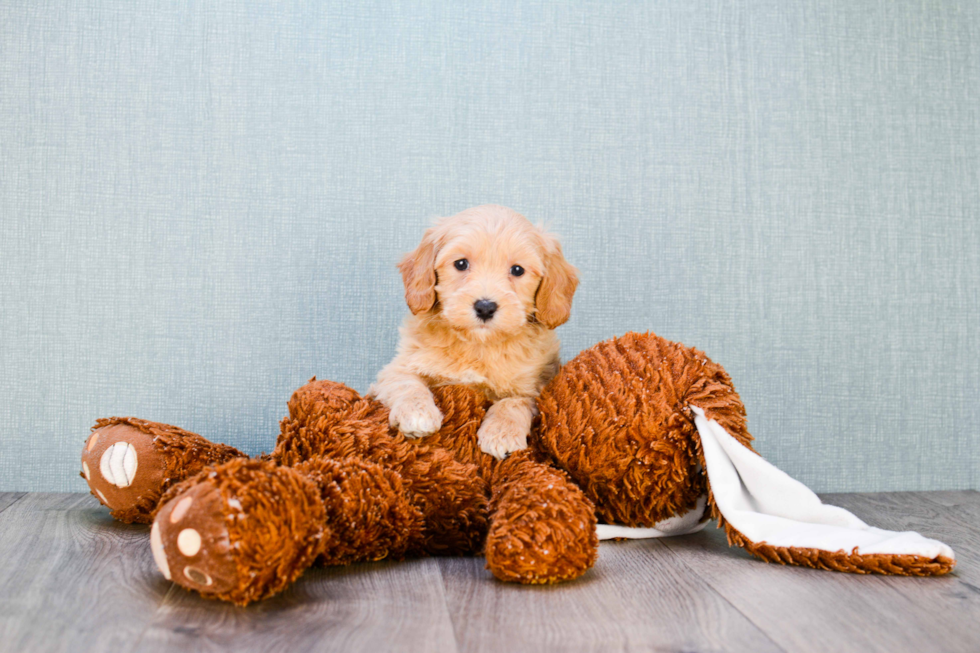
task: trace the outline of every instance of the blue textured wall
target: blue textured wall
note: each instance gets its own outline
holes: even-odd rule
[[[168,421],[254,452],[271,449],[289,392],[314,374],[364,388],[392,352],[404,307],[394,263],[431,218],[482,203],[503,203],[552,225],[583,274],[571,322],[561,329],[565,356],[625,330],[649,330],[698,346],[729,369],[745,401],[762,453],[817,490],[977,488],[980,470],[980,2],[861,1],[589,3],[425,3],[51,2],[1,0],[0,16],[0,490],[82,490],[77,458],[88,427],[98,415],[127,414]]]

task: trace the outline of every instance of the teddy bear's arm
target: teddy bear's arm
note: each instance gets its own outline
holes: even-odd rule
[[[531,450],[521,450],[496,465],[492,473],[493,492],[490,507],[490,525],[485,552],[488,568],[500,580],[530,584],[552,583],[577,578],[594,565],[597,555],[596,516],[593,504],[565,473],[537,460]]]

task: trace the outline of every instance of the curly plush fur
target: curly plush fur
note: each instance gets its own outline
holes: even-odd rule
[[[772,546],[750,541],[723,520],[703,471],[705,462],[690,406],[696,405],[749,449],[744,408],[726,372],[699,351],[649,334],[631,334],[595,345],[565,365],[537,400],[540,416],[526,448],[502,460],[481,452],[476,432],[492,402],[468,386],[434,387],[433,397],[444,418],[440,431],[424,439],[407,439],[390,425],[387,408],[339,383],[313,380],[293,394],[275,451],[263,461],[228,456],[233,450],[172,427],[128,419],[129,431],[103,435],[123,420],[98,421],[92,438],[136,444],[143,457],[129,486],[98,494],[105,481],[92,471],[99,448],[87,445],[83,455],[92,491],[118,515],[145,522],[156,512],[151,540],[158,565],[169,579],[208,596],[244,604],[279,593],[317,559],[326,564],[344,564],[387,557],[485,554],[488,568],[501,580],[525,583],[550,583],[579,577],[595,563],[597,550],[596,519],[634,526],[653,526],[663,519],[691,510],[707,491],[707,513],[726,529],[730,540],[766,561],[861,573],[939,575],[952,569],[953,559],[892,555],[864,555]],[[217,462],[178,484],[176,474],[197,472],[201,460]],[[151,508],[147,497],[162,497]]]

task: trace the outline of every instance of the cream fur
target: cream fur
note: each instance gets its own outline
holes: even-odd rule
[[[478,433],[481,450],[501,458],[524,447],[534,414],[537,394],[559,369],[559,342],[552,329],[567,321],[578,273],[564,258],[557,239],[509,208],[488,205],[472,208],[440,221],[426,232],[418,248],[399,263],[405,285],[406,300],[412,312],[400,327],[400,340],[395,358],[381,370],[370,392],[390,409],[390,422],[409,437],[420,437],[439,430],[442,419],[429,387],[451,384],[466,384],[481,390],[493,403]],[[474,312],[474,303],[483,298],[499,305],[491,320],[482,322]],[[519,265],[526,271],[520,277],[510,273],[513,265]],[[461,272],[453,264],[465,258],[469,267]]]

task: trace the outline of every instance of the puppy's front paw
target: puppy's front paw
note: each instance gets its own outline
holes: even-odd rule
[[[507,419],[495,419],[491,416],[485,419],[478,431],[478,443],[481,450],[499,459],[503,459],[509,454],[527,447],[527,430],[523,425]]]
[[[426,397],[420,397],[401,401],[392,406],[389,416],[389,422],[391,426],[399,429],[404,436],[411,438],[423,437],[439,430],[442,424],[442,416],[430,394]]]

